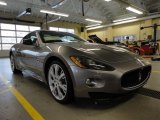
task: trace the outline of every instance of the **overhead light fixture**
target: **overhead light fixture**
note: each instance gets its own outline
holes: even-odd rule
[[[51,14],[54,15],[66,17],[70,17],[69,16],[68,14],[58,12],[46,10],[40,10],[41,13]]]
[[[27,9],[18,15],[17,17],[20,17],[24,15],[30,15],[31,13],[31,8],[27,8]]]
[[[101,28],[105,27],[102,25],[100,26],[93,27],[86,29],[89,30]]]
[[[113,0],[103,0],[109,2]]]
[[[96,24],[92,25],[84,26],[87,28],[93,27],[101,25],[102,24]]]
[[[127,7],[126,9],[132,12],[139,14],[143,14],[143,12],[132,7]]]
[[[8,4],[6,2],[2,1],[0,1],[0,5],[2,5],[6,6]]]
[[[130,17],[128,18],[120,19],[112,21],[115,23],[115,22],[119,22],[129,20],[137,18],[138,17]]]
[[[102,21],[91,19],[88,18],[84,20],[97,23],[102,23]]]
[[[138,20],[136,19],[131,19],[133,20],[129,20],[118,22],[112,24],[114,25],[118,25],[126,23],[134,22]]]

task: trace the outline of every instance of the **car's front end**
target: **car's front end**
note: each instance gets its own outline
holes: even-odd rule
[[[113,96],[127,93],[131,92],[140,88],[146,83],[149,78],[151,71],[151,64],[145,61],[141,58],[137,56],[133,57],[134,55],[130,58],[132,59],[126,59],[126,61],[124,56],[119,57],[113,53],[112,52],[111,56],[102,56],[97,59],[89,57],[79,56],[71,56],[70,58],[75,65],[70,65],[73,76],[74,82],[74,88],[75,96],[80,97],[85,97],[98,98],[96,99],[108,97],[112,94]],[[108,57],[108,61],[110,58],[110,62],[101,61],[100,58],[106,59],[106,61]],[[114,61],[112,60],[113,56],[117,56],[117,58],[114,58]],[[127,53],[122,53],[125,54]]]

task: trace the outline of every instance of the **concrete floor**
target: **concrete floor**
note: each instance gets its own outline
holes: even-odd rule
[[[0,120],[31,120],[32,118],[11,92],[7,84],[15,87],[25,98],[39,113],[44,119],[49,120],[160,120],[160,100],[150,97],[138,94],[126,101],[120,102],[119,103],[115,102],[111,102],[103,101],[96,103],[90,100],[78,100],[71,104],[67,105],[62,105],[56,102],[52,97],[47,86],[44,84],[25,74],[24,76],[20,75],[13,75],[11,71],[10,66],[9,59],[5,58],[6,59],[0,59],[0,112]],[[148,84],[144,87],[154,90],[160,91],[160,71],[159,62],[153,62],[153,72],[150,79],[149,78]],[[6,84],[3,82],[7,82]]]

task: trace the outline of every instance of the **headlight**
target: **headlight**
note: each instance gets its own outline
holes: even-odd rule
[[[71,57],[70,57],[73,62],[78,66],[82,68],[90,69],[99,70],[109,71],[113,71],[114,69],[112,66],[101,63],[91,59],[84,57],[77,57],[73,56]]]

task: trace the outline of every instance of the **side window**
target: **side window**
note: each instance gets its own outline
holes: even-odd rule
[[[37,39],[36,33],[34,32],[31,33],[27,35],[23,38],[23,44],[28,45],[34,45],[36,43]]]

